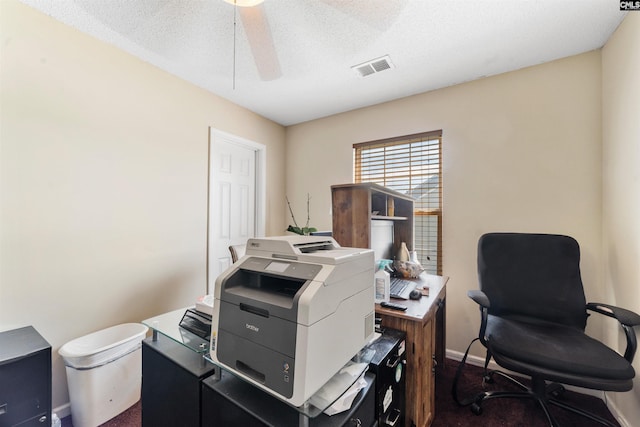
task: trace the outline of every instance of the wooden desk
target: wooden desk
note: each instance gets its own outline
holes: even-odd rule
[[[435,401],[435,373],[437,365],[443,366],[445,359],[445,345],[446,285],[448,277],[429,275],[424,273],[416,280],[420,285],[429,286],[429,296],[424,296],[419,300],[392,300],[409,307],[406,311],[400,311],[384,308],[377,304],[375,308],[376,316],[382,318],[382,328],[386,327],[406,331],[407,361],[405,427],[425,427],[430,425],[434,419]]]

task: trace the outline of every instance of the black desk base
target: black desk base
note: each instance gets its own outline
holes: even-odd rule
[[[301,424],[300,414],[294,409],[274,397],[250,384],[222,370],[221,380],[216,381],[213,377],[202,380],[202,427],[230,427],[234,426],[253,427],[297,427]],[[374,391],[375,375],[369,372],[365,374],[367,386],[358,393],[350,410],[331,416],[323,413],[314,418],[307,419],[309,427],[370,427],[375,425],[375,395]]]
[[[201,418],[200,410],[201,388],[201,381],[205,378],[214,374],[217,368],[204,360],[202,355],[157,333],[157,341],[150,338],[145,339],[142,344],[142,427],[172,426],[199,427]]]

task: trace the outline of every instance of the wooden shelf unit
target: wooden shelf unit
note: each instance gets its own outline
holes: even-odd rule
[[[389,220],[394,221],[394,241],[392,255],[398,252],[401,242],[405,242],[409,250],[413,250],[414,244],[414,200],[408,196],[374,183],[361,183],[357,184],[345,184],[331,186],[332,198],[333,238],[343,247],[371,248],[371,227],[372,221],[381,220]]]

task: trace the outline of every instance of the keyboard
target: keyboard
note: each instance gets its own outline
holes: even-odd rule
[[[408,299],[409,294],[416,286],[415,282],[399,278],[393,277],[390,283],[390,295],[392,298],[403,299]]]

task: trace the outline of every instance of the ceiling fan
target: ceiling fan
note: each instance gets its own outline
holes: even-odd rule
[[[234,65],[235,63],[235,39],[236,23],[235,19],[236,13],[240,17],[260,79],[266,81],[276,80],[282,76],[282,72],[270,25],[265,8],[265,0],[223,0],[235,7],[234,16]],[[338,10],[342,13],[363,22],[381,32],[386,31],[405,5],[407,0],[369,0],[364,4],[356,2],[346,2],[342,0],[319,0],[324,4]]]
[[[223,0],[226,2],[234,5],[240,16],[251,50],[258,72],[262,80],[267,81],[278,79],[282,74],[280,65],[274,45],[273,39],[268,21],[266,18],[262,4],[264,0]],[[234,33],[236,23],[234,14]],[[234,44],[235,42],[235,32],[234,34]]]

